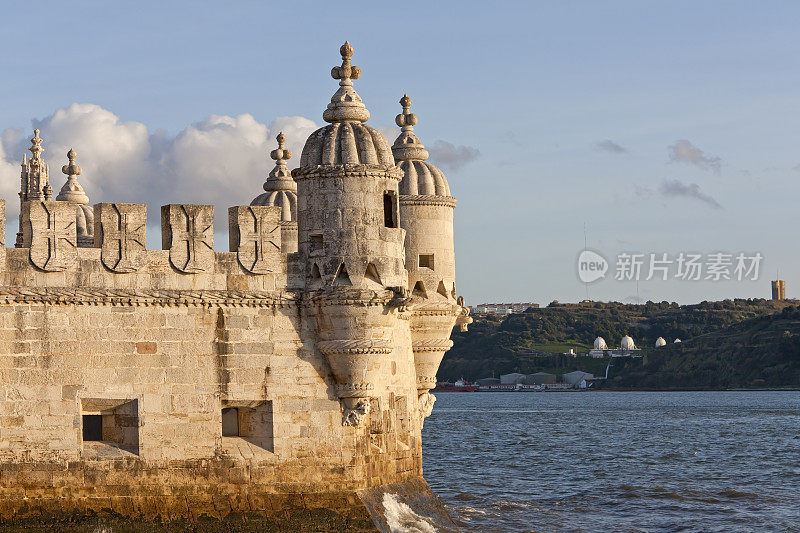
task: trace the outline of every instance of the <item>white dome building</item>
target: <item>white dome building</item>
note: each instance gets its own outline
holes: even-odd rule
[[[683,342],[680,340],[682,339],[677,338],[674,341],[675,344]]]
[[[635,344],[633,340],[630,336],[626,335],[621,339],[620,346],[620,350],[635,350],[636,348]]]
[[[601,337],[597,337],[594,341],[593,349],[596,350],[606,350],[608,349],[606,341]]]
[[[656,348],[661,347],[666,345],[666,342],[664,338],[663,337],[659,337],[655,342],[655,346]]]

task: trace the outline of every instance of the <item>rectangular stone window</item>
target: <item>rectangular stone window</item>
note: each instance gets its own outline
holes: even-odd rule
[[[244,448],[249,450],[253,453],[266,452],[274,452],[273,413],[273,405],[271,401],[243,401],[225,400],[223,404],[221,421],[222,425],[223,451],[227,453],[241,454],[243,449],[242,444],[248,444]]]
[[[421,268],[425,268],[434,269],[434,254],[420,254],[418,258],[418,266]]]
[[[82,417],[82,433],[84,442],[91,441],[102,441],[102,415],[90,415],[84,414]]]
[[[239,409],[234,407],[232,408],[222,408],[222,433],[223,437],[239,437]]]
[[[311,234],[310,237],[309,249],[309,253],[313,253],[315,252],[322,251],[324,247],[324,242],[322,234]]]
[[[81,405],[82,429],[81,433],[85,454],[108,455],[112,456],[122,452],[139,454],[139,428],[140,424],[137,399],[81,398]]]
[[[384,216],[384,225],[388,228],[398,228],[398,215],[397,194],[393,191],[386,191],[383,196]]]

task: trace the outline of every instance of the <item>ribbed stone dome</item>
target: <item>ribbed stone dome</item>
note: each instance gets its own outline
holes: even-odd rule
[[[404,176],[399,186],[399,194],[408,196],[423,195],[430,195],[450,197],[450,189],[444,173],[436,166],[426,161],[430,155],[420,140],[413,132],[413,126],[417,124],[417,116],[409,111],[412,100],[405,94],[399,101],[404,111],[396,117],[396,122],[402,131],[392,146],[392,151],[397,164],[404,171]]]
[[[67,176],[67,180],[56,198],[57,201],[69,202],[76,205],[76,223],[77,243],[79,247],[94,247],[94,215],[93,208],[88,205],[89,199],[77,178],[82,173],[82,169],[76,162],[76,152],[71,148],[67,155],[69,163],[62,167],[62,172]]]
[[[387,140],[380,132],[364,123],[369,119],[369,112],[353,86],[353,80],[358,79],[361,73],[360,68],[351,64],[350,60],[354,52],[352,45],[347,41],[340,49],[343,65],[332,68],[332,78],[339,80],[339,88],[332,98],[323,114],[323,119],[330,124],[312,133],[306,142],[301,155],[300,168],[320,166],[363,165],[395,166],[395,162]]]
[[[78,204],[76,207],[76,226],[78,242],[79,246],[94,246],[94,238],[93,234],[94,228],[94,214],[93,209],[91,206],[83,204]]]
[[[300,167],[311,167],[321,165],[365,164],[385,166],[396,166],[389,143],[380,132],[370,126],[360,122],[335,122],[316,131],[310,135],[305,145],[301,156]]]

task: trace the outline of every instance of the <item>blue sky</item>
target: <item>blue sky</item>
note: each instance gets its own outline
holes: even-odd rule
[[[211,168],[219,158],[175,169],[162,162],[182,156],[191,159],[204,135],[222,124],[242,136],[274,137],[277,117],[304,117],[321,126],[321,113],[337,85],[328,73],[338,62],[338,46],[347,38],[357,48],[353,62],[364,71],[355,86],[372,113],[372,126],[391,128],[403,92],[412,96],[419,123],[415,130],[428,147],[441,140],[479,156],[458,162],[438,154],[459,204],[456,215],[458,289],[471,301],[574,301],[586,295],[575,268],[587,224],[589,245],[612,262],[612,273],[589,288],[590,298],[625,301],[636,297],[636,283],[611,280],[617,253],[760,252],[764,257],[758,282],[641,281],[638,288],[641,300],[691,302],[736,297],[768,296],[770,280],[778,268],[791,297],[800,285],[800,251],[797,246],[800,108],[800,4],[793,2],[512,2],[494,4],[463,2],[295,2],[271,5],[264,2],[71,2],[5,3],[1,11],[0,122],[8,171],[21,154],[33,122],[50,134],[51,151],[45,154],[54,169],[62,164],[60,150],[75,138],[80,160],[88,170],[84,184],[93,201],[147,199],[154,213],[162,203],[202,201],[228,184],[230,204],[247,202],[256,195],[270,166],[262,140],[247,145],[256,158],[245,167]],[[113,117],[129,136],[126,164],[113,161],[117,134],[91,133]],[[151,182],[136,178],[137,157],[152,162],[157,154],[161,165],[150,169]],[[91,114],[99,118],[78,128],[70,120]],[[136,180],[149,186],[120,199]],[[150,228],[150,243],[158,243],[157,225]],[[12,188],[2,187],[6,200],[13,204]],[[69,108],[73,103],[92,104],[93,108]],[[135,143],[147,139],[144,152]],[[56,189],[64,178],[52,177]]]

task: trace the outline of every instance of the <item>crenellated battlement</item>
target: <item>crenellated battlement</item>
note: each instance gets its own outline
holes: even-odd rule
[[[280,220],[281,208],[272,206],[236,206],[229,209],[229,252],[214,251],[214,207],[209,205],[170,204],[162,207],[162,250],[146,249],[147,206],[143,204],[115,203],[99,203],[94,206],[94,247],[77,247],[74,207],[65,201],[32,201],[24,203],[21,217],[23,238],[20,247],[0,250],[7,257],[0,274],[6,286],[24,288],[82,287],[86,289],[184,291],[190,290],[283,292],[301,287],[296,255],[282,252],[282,231],[288,224]],[[0,201],[4,213],[5,202]]]

